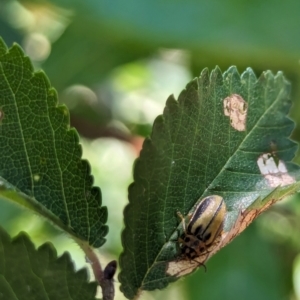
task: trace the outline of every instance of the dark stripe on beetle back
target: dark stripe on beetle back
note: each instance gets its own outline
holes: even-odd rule
[[[206,201],[201,202],[198,208],[197,206],[193,215],[187,229],[188,232],[191,233],[191,229],[196,220],[198,220],[201,216],[203,213],[207,208],[209,206],[211,197],[209,197],[204,200]]]
[[[191,229],[196,220],[200,217],[208,206],[210,201],[211,197],[209,197],[199,206],[199,210],[198,210],[196,209],[195,213],[197,214],[193,215],[193,219],[190,223],[188,227],[188,232],[191,232]],[[201,240],[203,240],[203,238],[205,235],[205,233],[210,226],[213,221],[218,214],[222,206],[224,199],[222,199],[222,200],[210,221],[207,225],[202,231]],[[192,233],[195,235],[197,235],[202,227],[197,230],[197,233]],[[198,212],[199,211],[199,214]]]
[[[219,212],[222,206],[224,200],[223,198],[220,204],[213,217],[207,226],[204,230],[203,232],[203,236],[204,236],[206,231],[209,227]],[[220,227],[219,228],[217,233],[219,233]]]

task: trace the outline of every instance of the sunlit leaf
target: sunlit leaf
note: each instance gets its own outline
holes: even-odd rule
[[[101,193],[99,188],[93,187],[93,180],[88,162],[81,159],[82,151],[78,141],[78,135],[74,129],[70,129],[68,112],[65,106],[58,106],[56,92],[51,86],[43,71],[34,73],[30,60],[23,53],[19,46],[15,45],[9,50],[1,39],[0,41],[0,176],[11,185],[8,189],[16,191],[26,195],[31,207],[37,212],[47,217],[57,225],[81,239],[86,240],[93,246],[98,247],[105,243],[107,213],[106,207],[101,207]],[[16,201],[17,197],[13,197],[9,200]]]
[[[201,257],[195,263],[182,257],[178,244],[178,231],[182,230],[176,212],[180,211],[183,215],[187,215],[200,198],[210,195],[219,195],[224,198],[227,208],[224,232],[211,247],[211,255],[224,246],[243,230],[268,206],[293,193],[299,188],[299,167],[290,162],[298,146],[288,138],[295,124],[287,116],[291,103],[289,97],[290,85],[279,72],[275,77],[271,72],[265,72],[257,79],[252,70],[248,68],[241,77],[234,66],[223,74],[217,67],[210,75],[206,68],[200,76],[189,83],[176,102],[173,96],[169,97],[163,115],[158,117],[154,123],[151,137],[146,140],[134,170],[134,182],[129,189],[129,203],[124,212],[126,227],[122,236],[124,250],[120,260],[122,271],[119,277],[122,284],[121,289],[128,298],[132,298],[143,290],[151,290],[164,287],[170,282],[197,269],[208,257]]]

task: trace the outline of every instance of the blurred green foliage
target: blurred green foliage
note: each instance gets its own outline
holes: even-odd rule
[[[107,237],[108,241],[102,252],[109,259],[121,253],[120,236],[122,224],[122,212],[127,200],[127,187],[131,180],[131,166],[141,147],[142,136],[148,135],[155,116],[161,113],[168,95],[174,93],[175,97],[191,78],[198,75],[203,68],[218,65],[224,70],[235,64],[241,72],[249,65],[259,76],[262,70],[270,69],[275,72],[281,69],[292,83],[292,97],[294,104],[291,115],[296,122],[293,138],[300,141],[300,38],[300,2],[296,0],[284,2],[279,0],[253,1],[214,1],[178,0],[157,1],[63,0],[0,0],[0,34],[9,47],[14,40],[22,46],[38,68],[43,68],[58,91],[60,99],[70,107],[71,121],[81,135],[91,139],[84,142],[84,156],[90,160],[96,183],[100,185],[103,192],[103,203],[108,206],[110,233]],[[296,196],[273,208],[263,216],[239,238],[214,257],[208,264],[207,274],[202,270],[161,292],[145,293],[144,299],[200,299],[215,299],[222,295],[222,299],[300,299],[300,259],[296,257],[300,254],[300,196]],[[36,229],[54,234],[47,226],[37,224],[36,218],[20,212],[16,208],[0,202],[0,224],[14,234],[21,228],[37,236]],[[66,250],[70,248],[70,242],[63,242]],[[116,299],[124,299],[119,293]],[[300,162],[298,154],[294,161]],[[42,242],[36,237],[37,244]]]

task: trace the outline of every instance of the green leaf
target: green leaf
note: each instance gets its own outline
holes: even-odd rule
[[[75,130],[69,128],[69,115],[65,106],[58,106],[56,92],[51,86],[43,71],[34,73],[29,58],[25,57],[19,46],[15,45],[9,50],[0,38],[0,176],[11,185],[10,189],[26,195],[28,201],[32,203],[28,206],[35,207],[35,211],[47,217],[57,225],[80,239],[86,240],[95,247],[100,247],[105,241],[104,237],[108,230],[106,225],[107,215],[106,207],[101,207],[101,193],[99,188],[93,186],[93,178],[90,173],[90,167],[87,161],[81,159],[82,149],[78,142],[78,135]],[[11,201],[16,201],[14,196]]]
[[[57,258],[57,254],[55,249],[51,243],[45,243],[36,250],[26,233],[21,233],[16,237],[11,240],[7,233],[0,227],[0,295],[2,299],[19,300],[23,299],[25,300],[29,299],[33,300],[44,299],[54,300],[59,299],[69,300],[96,299],[97,282],[88,283],[88,279],[87,270],[83,269],[75,272],[69,253],[65,252],[61,257]]]
[[[288,138],[295,124],[287,116],[291,103],[289,98],[290,86],[280,72],[275,76],[269,71],[265,72],[257,79],[252,70],[248,68],[241,77],[234,66],[227,71],[223,75],[218,67],[210,73],[205,69],[200,76],[189,83],[176,101],[173,96],[169,97],[163,114],[155,120],[151,137],[145,140],[140,156],[135,165],[134,172],[134,182],[129,188],[129,204],[125,210],[125,229],[122,236],[124,251],[120,259],[121,272],[119,278],[122,284],[121,289],[128,298],[132,298],[143,290],[151,290],[164,287],[179,277],[166,274],[171,262],[175,266],[179,264],[180,250],[177,245],[179,222],[175,212],[179,211],[186,216],[198,200],[206,196],[215,194],[223,197],[227,207],[227,212],[224,229],[226,234],[220,247],[215,247],[213,253],[230,241],[248,225],[258,215],[271,204],[295,192],[299,187],[299,167],[290,162],[298,146]],[[188,273],[195,270],[194,266]]]

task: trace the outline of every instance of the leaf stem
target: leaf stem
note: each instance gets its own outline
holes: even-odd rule
[[[113,300],[115,292],[114,289],[113,277],[116,270],[117,263],[114,261],[110,262],[103,271],[100,263],[99,258],[92,247],[86,242],[76,239],[77,243],[79,244],[81,248],[84,252],[86,256],[87,260],[91,265],[95,278],[99,284],[102,290],[103,300]]]

